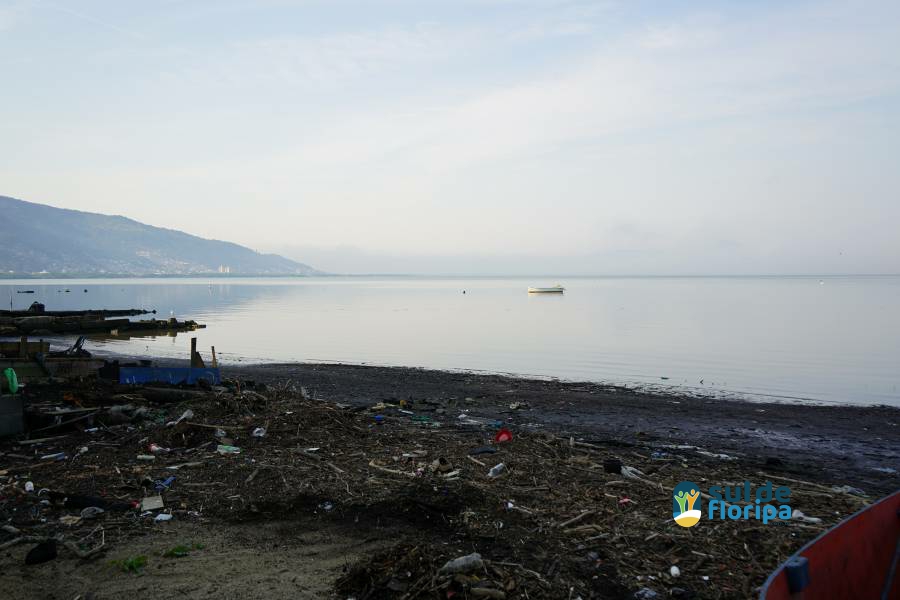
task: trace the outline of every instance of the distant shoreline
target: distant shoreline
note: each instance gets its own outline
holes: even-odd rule
[[[272,279],[356,278],[386,277],[398,278],[471,279],[475,280],[488,279],[748,279],[771,278],[822,279],[847,278],[881,278],[900,277],[900,273],[841,273],[823,274],[819,273],[765,274],[577,274],[453,274],[383,273],[334,273],[324,272],[312,274],[244,274],[212,272],[208,273],[178,274],[20,274],[0,273],[0,281],[19,280],[39,281],[44,280],[62,280],[85,279],[103,280],[124,279],[190,279],[194,278],[225,279],[244,279],[249,278]]]

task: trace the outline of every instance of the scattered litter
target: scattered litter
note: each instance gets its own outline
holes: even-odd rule
[[[94,506],[84,508],[81,512],[80,517],[85,520],[90,520],[95,518],[105,512],[102,508]]]
[[[861,489],[847,485],[842,486],[833,486],[832,490],[836,492],[849,494],[851,495],[864,497],[868,495]]]
[[[175,426],[182,422],[182,421],[190,419],[194,417],[193,411],[187,408],[183,413],[177,420],[167,423],[167,426],[170,427]]]
[[[656,591],[645,587],[635,592],[634,597],[637,600],[654,600],[661,597]]]
[[[497,477],[504,472],[506,467],[504,463],[501,462],[489,470],[488,477],[493,478]]]
[[[256,427],[252,432],[252,437],[259,438],[264,438],[267,432],[266,428],[262,427]]]
[[[498,452],[497,448],[490,446],[482,446],[473,449],[468,452],[468,454],[474,456],[484,454],[490,454]]]
[[[155,482],[155,487],[156,491],[161,492],[169,489],[177,478],[174,476],[170,476],[164,480]]]
[[[221,445],[221,444],[217,446],[217,452],[220,454],[240,454],[241,450],[240,448],[235,446],[229,445]]]
[[[27,481],[25,484],[24,488],[25,492],[30,493],[34,492],[35,486],[34,488],[34,483],[31,481]]]
[[[510,441],[513,439],[513,434],[509,429],[505,428],[501,428],[495,435],[493,439],[495,443],[502,443]]]
[[[896,469],[888,467],[877,467],[872,469],[873,471],[882,473],[886,474],[895,475],[899,473]]]
[[[623,465],[621,468],[621,474],[627,478],[632,479],[641,479],[645,476],[643,472],[633,467]]]
[[[730,461],[737,460],[737,457],[722,453],[715,453],[703,450],[697,450],[697,454],[708,457],[712,458],[716,458],[722,460]]]
[[[154,519],[155,522],[164,522],[169,521],[173,519],[173,515],[169,513],[161,513],[156,515]]]
[[[810,517],[806,515],[801,511],[797,509],[794,509],[791,515],[791,519],[801,521],[806,523],[817,524],[822,523],[822,519],[815,517]]]
[[[678,566],[674,565],[670,567],[670,576],[674,578],[680,577],[681,573],[681,572]]]
[[[164,508],[164,504],[163,500],[161,496],[158,495],[156,496],[145,497],[141,502],[140,507],[142,511],[150,511]]]

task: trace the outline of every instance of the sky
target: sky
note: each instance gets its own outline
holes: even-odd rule
[[[60,207],[112,214],[289,256],[323,270],[342,273],[500,274],[703,274],[900,273],[900,1],[741,2],[526,0],[158,0],[150,2],[0,0],[0,194]]]

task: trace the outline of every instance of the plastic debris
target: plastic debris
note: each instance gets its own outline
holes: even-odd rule
[[[502,443],[510,441],[513,439],[513,434],[509,429],[505,428],[501,428],[494,436],[494,443]]]
[[[505,464],[501,462],[489,470],[488,477],[493,478],[497,477],[504,472],[506,467]]]
[[[862,496],[864,497],[868,495],[861,489],[847,485],[841,486],[833,486],[832,490],[836,492],[844,493],[857,496]]]
[[[50,454],[42,456],[40,460],[55,460],[60,461],[64,460],[68,457],[65,452],[60,452],[58,453]]]
[[[474,456],[484,454],[490,454],[498,452],[497,448],[490,446],[480,446],[482,447],[475,448],[469,451],[468,454]]]
[[[184,412],[177,420],[167,423],[167,427],[175,426],[185,420],[193,418],[194,414],[192,410],[189,409],[184,411]]]
[[[136,459],[142,461],[154,461],[156,460],[156,456],[151,454],[149,455],[144,454],[140,454],[136,456]]]
[[[721,460],[732,461],[737,460],[737,457],[722,453],[715,453],[703,450],[697,450],[697,454],[708,457],[712,458],[716,458]]]
[[[155,489],[160,492],[169,489],[177,478],[174,476],[170,476],[164,480],[155,482]]]
[[[94,506],[90,506],[83,509],[81,512],[80,516],[82,519],[89,520],[93,519],[105,512],[102,508]]]
[[[260,438],[265,437],[265,436],[267,432],[266,428],[262,427],[258,427],[253,430],[251,435],[256,438]]]
[[[24,486],[25,492],[29,493],[34,492],[35,486],[34,488],[34,483],[31,481],[27,481]]]
[[[164,508],[164,504],[163,500],[161,496],[158,495],[156,496],[145,497],[141,502],[140,508],[143,511],[157,510],[158,509]]]
[[[240,454],[241,450],[240,448],[235,446],[229,445],[223,445],[221,444],[217,446],[217,452],[220,454]]]
[[[173,519],[173,515],[169,513],[161,513],[156,515],[154,519],[155,522],[164,522],[169,521]]]
[[[670,567],[670,575],[674,578],[678,578],[681,574],[681,572],[678,566],[674,565]]]
[[[468,555],[456,558],[449,561],[444,564],[439,571],[440,574],[458,574],[469,573],[483,568],[484,564],[480,553],[473,553]]]
[[[815,524],[822,523],[822,519],[820,518],[807,516],[801,511],[797,509],[794,509],[791,515],[791,520],[798,520],[807,523]]]
[[[151,443],[148,448],[148,449],[151,454],[166,453],[171,452],[171,449],[160,446],[154,443]]]
[[[57,556],[57,542],[54,538],[40,543],[31,549],[26,556],[25,561],[25,565],[31,565],[40,564],[55,559]]]
[[[611,458],[609,459],[605,459],[603,464],[605,472],[615,474],[621,474],[623,465],[621,460],[617,458]]]
[[[621,468],[621,474],[625,477],[631,479],[639,479],[643,478],[644,474],[643,472],[633,467],[623,465]]]
[[[654,600],[661,597],[656,591],[646,587],[635,592],[634,597],[637,600]]]

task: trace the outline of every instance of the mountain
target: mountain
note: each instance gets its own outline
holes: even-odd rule
[[[273,254],[261,254],[235,243],[204,239],[179,231],[150,226],[121,216],[112,216],[53,207],[0,196],[0,275],[60,275],[64,276],[101,275],[198,275],[224,272],[233,275],[313,275],[321,273],[307,265]]]

